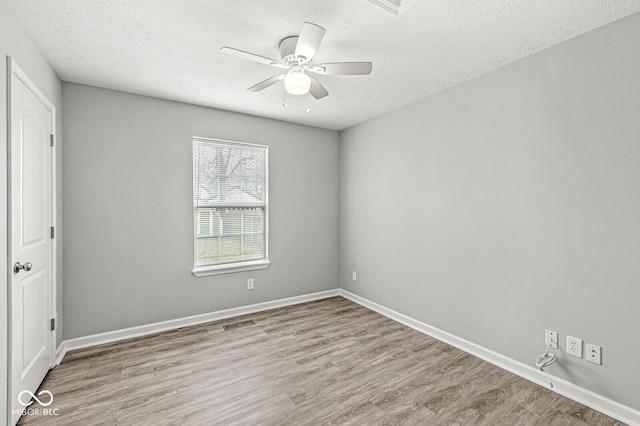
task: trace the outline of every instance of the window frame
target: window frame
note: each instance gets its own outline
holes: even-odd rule
[[[269,255],[269,146],[264,144],[260,144],[232,141],[220,139],[194,136],[192,139],[192,192],[191,199],[193,214],[193,232],[192,236],[193,242],[193,254],[192,252],[193,263],[192,274],[197,277],[201,277],[229,273],[263,269],[267,268],[270,264]],[[198,208],[193,201],[195,186],[195,182],[193,174],[193,170],[195,166],[194,151],[197,142],[204,142],[215,143],[233,146],[257,148],[264,149],[264,223],[263,227],[264,231],[264,257],[259,259],[246,260],[212,265],[200,266],[196,266],[196,262],[198,231],[199,224],[198,219]],[[235,206],[228,205],[231,209]]]

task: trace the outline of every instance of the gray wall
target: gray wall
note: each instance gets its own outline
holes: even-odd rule
[[[350,129],[341,133],[341,287],[347,290],[532,366],[543,347],[545,328],[558,331],[563,349],[567,333],[603,347],[602,367],[564,354],[549,371],[576,384],[640,410],[640,344],[638,340],[640,281],[640,15],[635,15]],[[358,282],[351,282],[351,270],[358,271]]]
[[[57,138],[60,142],[57,151],[61,153],[62,144],[61,139],[61,84],[59,79],[10,7],[5,0],[0,0],[0,236],[0,290],[0,339],[0,424],[6,417],[7,385],[8,325],[7,240],[7,99],[6,82],[7,77],[6,56],[11,56],[57,108]],[[63,286],[62,263],[62,238],[57,240],[58,260],[57,271],[58,291],[57,296],[59,317],[62,321],[62,290]],[[58,183],[62,186],[62,155],[59,155],[57,167],[58,173]],[[57,200],[58,218],[62,216],[62,189]],[[62,329],[60,326],[57,337],[58,343],[62,341]]]
[[[336,288],[338,284],[339,158],[339,136],[336,132],[70,83],[63,83],[65,149],[64,153],[65,249],[65,339]],[[197,278],[192,275],[192,136],[199,136],[270,145],[270,267],[262,270]],[[255,290],[246,290],[246,278],[255,278]]]

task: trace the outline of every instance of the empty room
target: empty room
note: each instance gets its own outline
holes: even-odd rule
[[[640,0],[214,0],[163,1],[139,0],[0,0],[0,229],[0,425],[640,425],[640,4]]]

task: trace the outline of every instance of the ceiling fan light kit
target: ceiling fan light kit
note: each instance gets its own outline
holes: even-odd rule
[[[302,70],[297,70],[293,69],[289,71],[284,79],[284,83],[286,91],[290,94],[295,95],[304,95],[310,92],[311,80],[309,76],[305,74]]]
[[[317,100],[326,97],[329,93],[320,82],[308,74],[329,75],[369,75],[372,70],[372,64],[368,62],[352,62],[330,63],[312,66],[311,63],[326,32],[324,28],[305,21],[299,36],[293,36],[282,39],[279,46],[281,61],[275,60],[251,53],[228,47],[221,48],[221,52],[231,56],[256,62],[282,69],[289,69],[286,73],[269,78],[247,89],[251,92],[258,92],[283,80],[286,92],[293,95],[304,95],[308,93]]]

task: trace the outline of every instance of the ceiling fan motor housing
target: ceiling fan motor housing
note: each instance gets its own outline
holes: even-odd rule
[[[279,47],[282,61],[286,66],[292,65],[305,63],[299,61],[299,59],[295,57],[295,51],[298,39],[298,36],[292,36],[283,39],[280,43]]]

